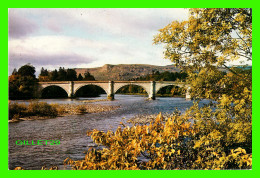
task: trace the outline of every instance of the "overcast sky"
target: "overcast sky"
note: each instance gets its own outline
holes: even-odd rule
[[[153,45],[153,37],[157,34],[159,29],[162,28],[174,20],[186,20],[188,17],[188,9],[158,9],[160,8],[152,9],[90,9],[9,9],[9,75],[14,68],[18,68],[25,64],[30,63],[35,66],[38,74],[42,66],[43,67],[51,70],[59,67],[72,68],[80,68],[99,67],[105,64],[139,64],[168,65],[172,63],[168,60],[163,58],[163,49],[161,45]]]

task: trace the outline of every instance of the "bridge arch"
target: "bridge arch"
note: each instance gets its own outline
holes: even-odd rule
[[[41,95],[39,97],[41,98],[43,94],[43,92],[44,92],[50,88],[52,87],[56,87],[62,90],[66,93],[67,97],[69,96],[69,92],[66,90],[68,89],[62,86],[60,86],[56,84],[52,84],[50,85],[42,86],[40,89],[39,94]]]
[[[143,85],[137,84],[130,84],[132,83],[128,84],[130,83],[122,85],[116,87],[114,91],[115,94],[121,89],[124,87],[128,86],[132,86],[130,85],[135,86],[141,87],[144,91],[145,90],[146,93],[149,94],[148,92],[150,91],[146,89]]]
[[[116,92],[118,91],[122,88],[126,86],[131,85],[142,87],[146,92],[148,94],[149,94],[149,90],[150,90],[149,86],[139,83],[115,83],[114,89],[114,93],[118,93]]]
[[[88,87],[92,86],[100,88],[102,91],[103,93],[104,91],[107,95],[107,91],[101,86],[97,84],[83,84],[85,85],[78,86],[74,91],[74,97],[81,97],[79,96],[78,95],[80,91],[82,93],[82,89],[84,91],[84,87]],[[95,91],[96,89],[93,90],[93,88],[89,88],[87,89],[91,91]],[[83,96],[86,97],[88,96]],[[83,92],[84,93],[86,92]]]
[[[74,94],[76,94],[78,90],[86,86],[92,86],[90,85],[94,86],[97,86],[103,89],[106,93],[107,94],[108,94],[108,90],[101,84],[91,83],[84,83],[86,84],[79,85],[74,88]]]
[[[176,86],[180,88],[185,88],[187,91],[187,89],[184,85],[180,84],[159,84],[161,85],[157,85],[155,90],[155,94],[157,94],[159,90],[165,87],[170,86]]]

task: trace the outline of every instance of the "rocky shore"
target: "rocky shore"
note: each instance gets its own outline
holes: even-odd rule
[[[58,115],[62,116],[73,115],[89,113],[94,113],[110,111],[114,110],[120,107],[121,106],[100,105],[102,104],[83,104],[79,105],[75,104],[61,104],[63,105],[58,105],[58,109],[60,114]]]

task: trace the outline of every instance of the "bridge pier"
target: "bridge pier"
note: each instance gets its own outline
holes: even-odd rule
[[[151,84],[150,88],[149,97],[148,95],[149,99],[154,100],[155,100],[156,89],[156,85],[155,81],[151,81],[151,82],[150,86]]]
[[[112,100],[114,100],[114,94],[115,96],[114,89],[114,81],[109,81],[108,88],[107,99]]]
[[[68,96],[69,98],[73,98],[74,96],[74,82],[72,81],[70,81],[69,86]]]

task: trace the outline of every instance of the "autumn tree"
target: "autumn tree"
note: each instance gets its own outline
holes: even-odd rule
[[[223,94],[229,95],[230,93],[224,91],[226,79],[239,78],[244,82],[243,89],[246,85],[250,91],[251,85],[251,74],[249,73],[242,76],[237,70],[227,66],[227,63],[233,61],[240,59],[251,61],[252,59],[252,9],[238,9],[226,8],[224,9],[190,9],[190,18],[186,21],[174,21],[161,30],[159,34],[154,39],[154,44],[164,44],[165,50],[164,52],[165,58],[170,59],[175,65],[180,67],[190,75],[189,82],[191,83],[194,97],[205,97],[215,99],[219,98]],[[219,67],[224,67],[229,73],[225,75],[219,69]]]
[[[18,70],[18,72],[12,72],[15,73],[10,76],[9,77],[9,99],[29,99],[34,97],[34,93],[36,85],[37,80],[35,76],[35,67],[30,64],[25,64],[27,65],[21,66]]]
[[[35,67],[30,64],[25,64],[27,65],[24,65],[19,68],[17,73],[19,74],[17,75],[25,76],[29,76],[35,78],[35,71],[36,73]]]
[[[165,44],[165,57],[171,60],[177,65],[183,67],[188,66],[197,69],[201,67],[207,67],[212,65],[225,66],[227,62],[235,60],[240,57],[244,57],[248,60],[252,60],[252,9],[242,9],[227,8],[223,9],[190,9],[190,16],[188,21],[174,21],[161,30],[159,34],[154,39],[155,44],[161,43]]]
[[[214,107],[215,112],[212,111],[213,108],[208,108],[200,109],[196,106],[192,107],[189,111],[201,131],[201,137],[198,137],[201,143],[206,141],[210,143],[213,141],[205,139],[215,134],[215,138],[226,144],[221,147],[227,149],[238,146],[245,148],[249,152],[251,152],[252,145],[252,70],[243,70],[233,67],[228,67],[228,63],[237,60],[252,61],[252,9],[228,9],[190,9],[190,18],[186,21],[175,21],[160,30],[160,32],[154,39],[154,44],[164,44],[165,49],[164,54],[165,58],[169,59],[177,66],[178,66],[188,73],[188,78],[187,83],[191,85],[191,94],[194,99],[205,98],[216,100]],[[221,71],[221,66],[226,72]]]

